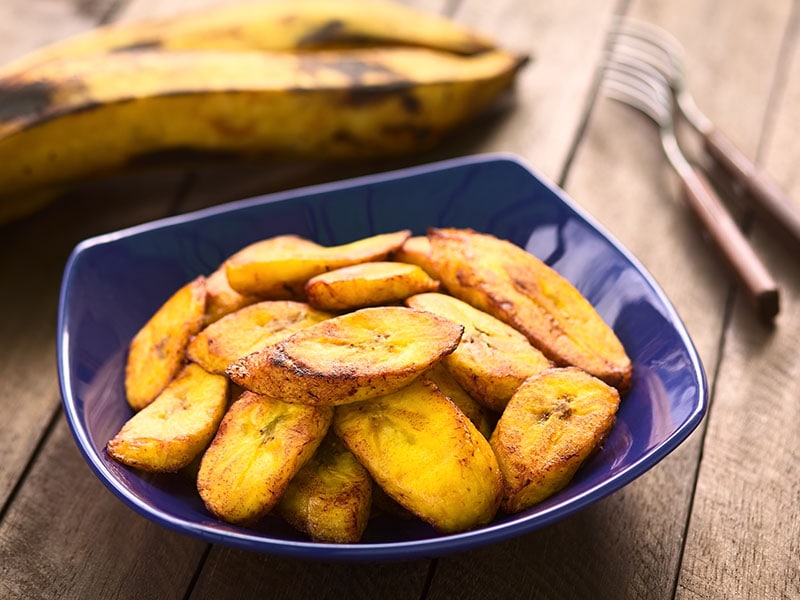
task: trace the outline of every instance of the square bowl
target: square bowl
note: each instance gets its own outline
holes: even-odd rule
[[[477,547],[528,532],[559,520],[614,492],[651,468],[679,445],[704,418],[708,394],[704,369],[684,326],[666,296],[639,262],[559,189],[513,155],[491,154],[468,157],[254,198],[161,220],[86,240],[73,249],[63,276],[58,316],[58,369],[65,413],[77,445],[92,470],[118,498],[143,515],[168,528],[212,542],[255,551],[326,560],[374,560],[430,557]],[[179,475],[145,474],[121,465],[106,455],[105,446],[132,414],[124,398],[123,378],[127,347],[134,334],[175,290],[199,274],[210,274],[226,258],[250,242],[291,232],[326,245],[343,244],[365,236],[405,229],[423,235],[429,226],[472,228],[514,242],[555,268],[585,295],[620,338],[634,364],[632,387],[623,397],[614,428],[600,451],[581,467],[567,488],[518,515],[500,515],[488,525],[465,533],[441,535],[424,523],[383,516],[372,518],[360,544],[313,543],[280,520],[269,516],[251,529],[216,521],[206,510],[191,481]]]

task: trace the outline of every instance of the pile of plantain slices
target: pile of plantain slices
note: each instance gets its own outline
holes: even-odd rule
[[[146,471],[179,472],[192,478],[208,511],[220,520],[249,527],[269,515],[278,516],[316,541],[353,544],[361,540],[371,516],[379,512],[420,518],[442,533],[462,532],[491,522],[500,510],[510,515],[532,506],[567,486],[585,460],[600,449],[615,421],[621,395],[631,386],[632,365],[620,341],[591,305],[567,280],[528,252],[507,241],[468,229],[431,228],[425,237],[401,231],[377,235],[337,246],[323,246],[294,235],[281,235],[249,245],[227,259],[215,272],[188,282],[160,307],[130,342],[125,375],[125,394],[134,414],[107,446],[108,454],[123,464]]]
[[[231,5],[169,19],[102,27],[41,49],[0,67],[0,224],[31,213],[71,183],[147,162],[147,157],[177,155],[272,156],[281,158],[320,161],[405,155],[429,148],[490,106],[510,86],[527,58],[498,48],[493,42],[447,19],[382,0],[281,0]]]

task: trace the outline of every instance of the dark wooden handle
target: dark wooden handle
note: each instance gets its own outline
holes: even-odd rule
[[[755,207],[761,214],[770,218],[790,235],[796,243],[800,244],[800,205],[795,205],[779,186],[744,154],[733,143],[726,135],[716,128],[713,128],[703,136],[706,150],[733,178],[743,186],[755,203]]]
[[[749,300],[756,309],[760,317],[766,321],[771,321],[779,312],[779,291],[775,281],[757,256],[737,225],[704,176],[695,169],[690,169],[681,174],[688,203],[712,242],[731,271],[745,290]]]

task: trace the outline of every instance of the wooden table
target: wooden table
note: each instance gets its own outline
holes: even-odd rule
[[[613,13],[621,11],[667,27],[687,47],[689,83],[704,111],[800,203],[800,4],[795,0],[708,0],[640,1],[414,0],[414,4],[450,15],[536,57],[519,80],[516,106],[501,118],[486,121],[414,163],[497,149],[517,153],[563,187],[646,265],[675,304],[699,350],[711,384],[711,408],[703,423],[680,448],[632,484],[566,520],[514,540],[439,559],[379,564],[315,563],[232,550],[168,531],[131,511],[103,487],[80,457],[62,413],[55,365],[56,307],[61,274],[70,249],[82,238],[144,221],[250,195],[387,168],[396,164],[362,165],[338,171],[278,170],[262,165],[158,172],[106,185],[86,185],[29,219],[0,227],[0,598],[476,598],[800,598],[800,396],[800,266],[797,252],[738,201],[730,203],[755,248],[782,287],[782,309],[772,328],[760,323],[710,249],[680,199],[678,183],[661,154],[654,126],[632,110],[597,95],[597,68]],[[98,23],[162,14],[211,3],[207,0],[4,0],[0,5],[0,62]]]

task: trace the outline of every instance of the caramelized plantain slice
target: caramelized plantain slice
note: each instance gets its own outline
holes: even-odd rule
[[[584,296],[563,277],[540,260],[516,245],[489,235],[463,229],[433,229],[429,231],[431,261],[439,279],[451,294],[511,325],[525,335],[531,343],[559,366],[573,365],[581,368],[623,391],[630,386],[632,365],[620,341]]]
[[[601,444],[613,425],[619,404],[619,391],[576,367],[551,369],[527,380],[510,400],[493,433],[490,442],[503,473],[504,489],[502,508],[505,512],[516,513],[538,503],[562,489],[569,483],[580,466]]]
[[[189,359],[199,364],[209,372],[224,374],[229,365],[239,359],[287,337],[294,332],[332,317],[332,315],[311,308],[308,304],[289,300],[264,301],[247,306],[222,318],[204,329],[192,339],[187,348],[187,355]]]
[[[460,386],[441,360],[425,373],[426,377],[436,385],[443,394],[447,397],[470,419],[479,431],[488,439],[492,429],[492,424],[485,408],[473,398]]]
[[[422,377],[396,392],[371,400],[336,407],[333,424],[334,431],[367,469],[387,495],[441,532],[450,533],[467,530],[491,521],[497,511],[502,495],[502,481],[497,461],[488,442],[477,430],[470,420],[428,380]]]
[[[309,304],[322,310],[338,311],[397,303],[414,294],[438,290],[439,283],[418,266],[407,263],[376,261],[339,268],[313,277],[305,284],[305,291]]]
[[[185,363],[185,351],[191,337],[198,333],[203,326],[206,298],[206,279],[201,276],[188,283],[176,292],[157,310],[143,327],[137,332],[129,346],[125,372],[125,392],[128,403],[135,410],[140,410],[154,400],[175,376]]]
[[[189,465],[207,446],[215,434],[227,407],[228,381],[226,377],[208,373],[197,365],[189,364],[179,374],[162,392],[156,399],[128,420],[116,436],[107,445],[108,454],[121,463],[146,471],[165,472],[175,472]]]
[[[227,370],[229,377],[237,384],[252,391],[289,402],[326,405],[337,405],[364,400],[392,392],[404,386],[457,347],[464,327],[431,313],[398,306],[366,308],[342,315],[303,329],[274,345],[236,361]]]
[[[207,326],[225,316],[251,304],[258,302],[261,298],[251,295],[243,295],[231,288],[228,282],[224,264],[206,278],[207,296],[204,325]]]
[[[301,238],[287,239],[293,236],[283,236],[260,242],[244,249],[226,261],[225,266],[229,283],[234,290],[246,295],[257,295],[265,299],[304,299],[304,286],[311,277],[337,268],[369,261],[383,260],[403,243],[411,234],[405,230],[365,238],[344,245],[325,247]]]
[[[464,333],[457,349],[444,358],[444,364],[459,384],[474,398],[492,411],[501,412],[511,397],[524,380],[552,366],[551,362],[537,349],[530,344],[526,337],[512,327],[490,315],[454,297],[437,293],[425,293],[407,299],[406,304],[413,308],[430,311],[464,326]]]
[[[316,541],[339,543],[355,543],[359,541],[367,525],[371,510],[372,480],[368,472],[330,430],[310,461],[293,477],[275,510],[290,524]]]
[[[333,413],[333,408],[289,404],[246,391],[227,411],[212,442],[203,456],[197,476],[197,488],[208,510],[216,517],[227,522],[247,525],[256,522],[276,505],[292,478],[311,457],[327,433]]]
[[[394,252],[393,259],[397,261],[416,265],[423,269],[428,275],[435,279],[438,277],[430,261],[430,256],[431,248],[429,240],[426,236],[412,236],[406,240],[400,248]]]

